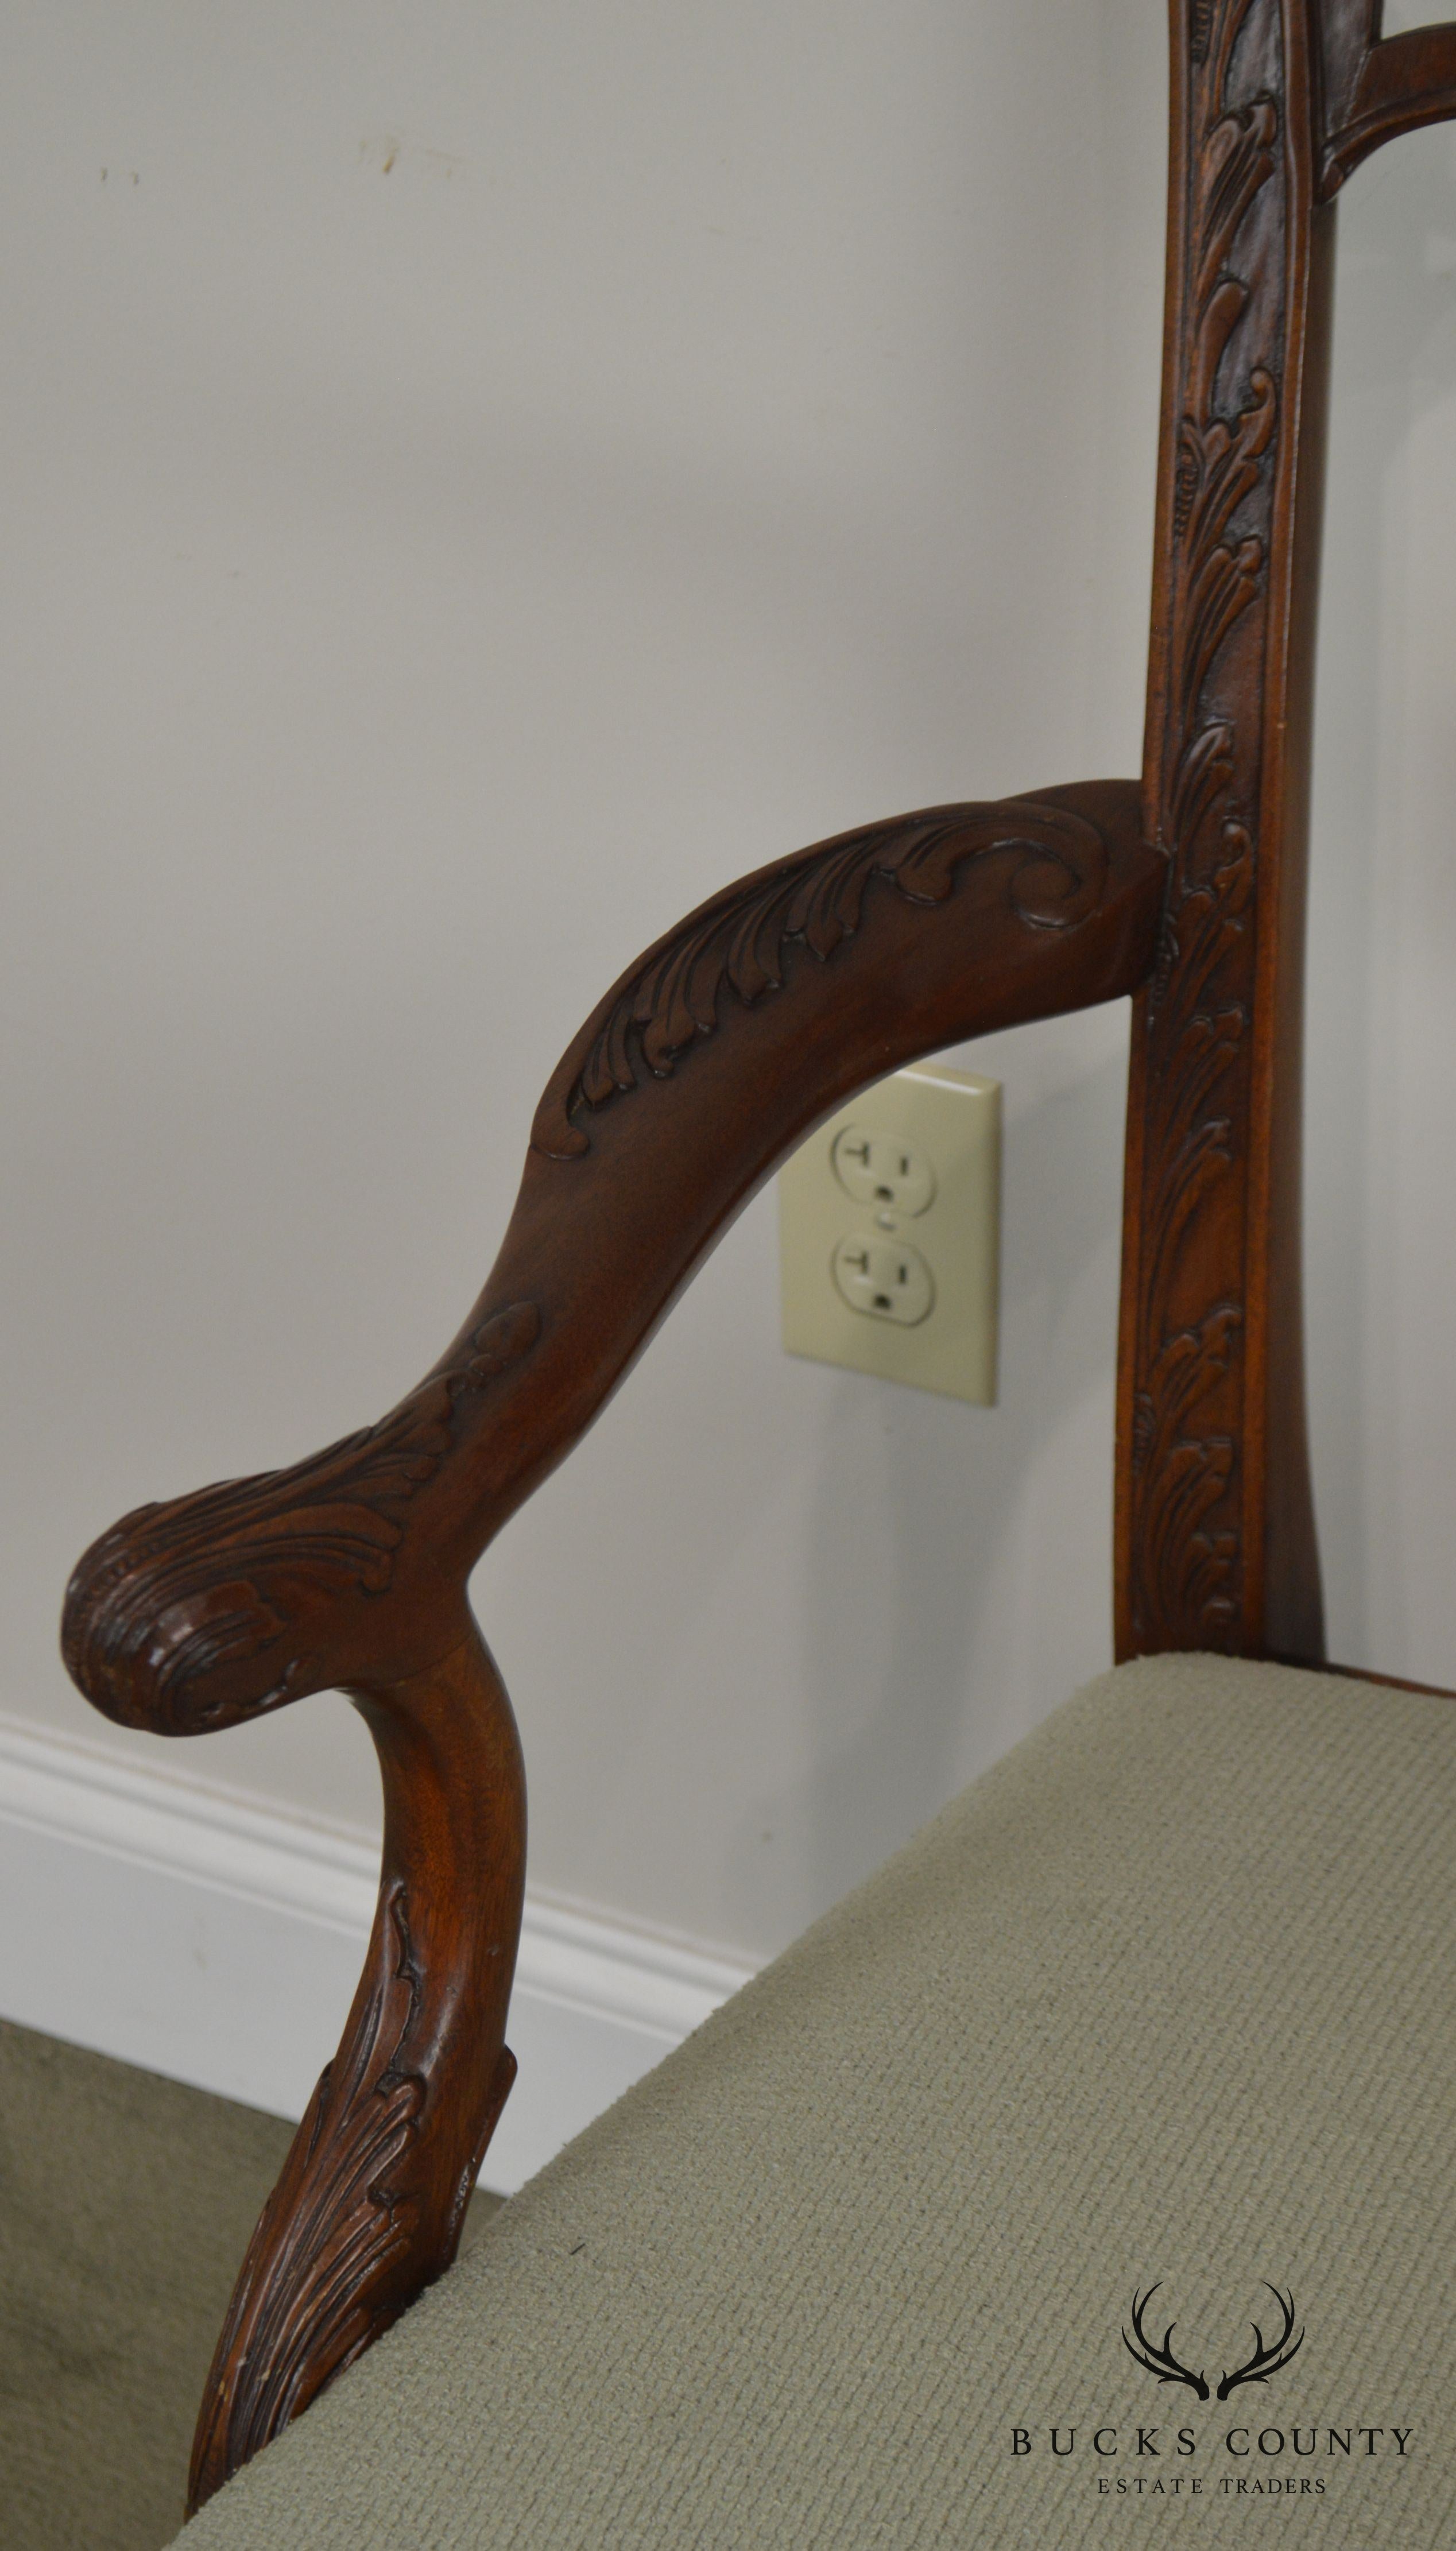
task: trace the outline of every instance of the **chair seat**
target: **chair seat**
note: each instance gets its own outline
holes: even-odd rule
[[[1456,1703],[1274,1667],[1180,1656],[1129,1665],[1089,1686],[733,2000],[502,2210],[478,2248],[186,2529],[187,2551],[774,2551],[920,2545],[1058,2551],[1177,2521],[1177,2497],[1212,2543],[1262,2541],[1260,2498],[1282,2537],[1419,2548],[1455,2541],[1453,2080],[1456,2063]],[[1291,2296],[1298,2353],[1216,2393],[1284,2323]],[[1158,2284],[1141,2327],[1174,2370],[1133,2361],[1133,2299]]]

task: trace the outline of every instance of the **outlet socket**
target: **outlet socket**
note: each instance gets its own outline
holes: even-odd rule
[[[934,1309],[935,1289],[929,1267],[918,1251],[902,1241],[879,1235],[855,1235],[843,1238],[833,1254],[832,1273],[838,1291],[853,1310],[902,1326],[918,1326]]]
[[[780,1173],[782,1343],[788,1352],[988,1406],[995,1403],[999,1254],[1000,1083],[934,1064],[904,1070],[861,1095],[804,1144]]]
[[[935,1196],[935,1179],[932,1165],[914,1145],[870,1130],[858,1119],[843,1127],[831,1145],[831,1164],[842,1187],[856,1203],[911,1219],[926,1210]]]

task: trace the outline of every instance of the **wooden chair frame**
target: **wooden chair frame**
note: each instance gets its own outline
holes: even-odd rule
[[[999,803],[937,807],[846,835],[742,878],[667,934],[612,987],[566,1054],[542,1100],[505,1243],[465,1328],[419,1386],[382,1421],[300,1466],[139,1510],[86,1553],[67,1592],[63,1653],[83,1693],[121,1724],[183,1735],[237,1723],[325,1687],[347,1689],[375,1737],[386,1804],[380,1896],[366,1962],[338,2055],[325,2071],[250,2248],[216,2354],[196,2435],[189,2505],[198,2505],[394,2319],[453,2257],[468,2197],[515,2068],[503,2041],[524,1886],[524,1783],[511,1707],[468,1607],[467,1577],[494,1533],[580,1437],[735,1212],[810,1129],[866,1083],[924,1054],[1010,1024],[1133,994],[1116,1455],[1116,1640],[1118,1657],[1185,1649],[1322,1662],[1321,1603],[1304,1426],[1299,1210],[1302,955],[1314,635],[1336,191],[1381,143],[1456,111],[1456,22],[1382,40],[1382,0],[1170,0],[1173,76],[1166,328],[1144,779],[1054,787]]]

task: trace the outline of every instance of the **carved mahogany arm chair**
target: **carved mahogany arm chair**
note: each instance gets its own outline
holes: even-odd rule
[[[1080,2543],[1107,2485],[1197,2480],[1220,2540],[1230,2475],[1358,2493],[1359,2539],[1435,2544],[1456,2465],[1432,2418],[1450,2392],[1456,2234],[1444,2166],[1456,2031],[1456,1892],[1448,1884],[1456,1732],[1448,1698],[1326,1668],[1303,1412],[1299,1201],[1305,824],[1335,196],[1361,157],[1456,106],[1456,23],[1381,40],[1381,0],[1175,0],[1168,291],[1145,773],[878,822],[746,876],[671,930],[614,985],[569,1049],[542,1100],[503,1249],[458,1339],[395,1411],[308,1463],[131,1514],[85,1555],[66,1598],[65,1658],[87,1697],[124,1725],[194,1735],[339,1686],[367,1719],[382,1765],[386,1825],[377,1917],[354,2007],[249,2250],[202,2403],[191,2483],[200,2545]],[[1133,997],[1116,1456],[1116,1672],[1078,1697],[509,2204],[473,2256],[441,2281],[515,2066],[504,2042],[523,1881],[524,1785],[511,1707],[467,1604],[467,1577],[493,1534],[577,1441],[737,1209],[808,1130],[871,1079],[954,1042],[1123,995]],[[1284,2338],[1240,2336],[1273,2286]],[[1325,2431],[1376,2437],[1357,2469]]]

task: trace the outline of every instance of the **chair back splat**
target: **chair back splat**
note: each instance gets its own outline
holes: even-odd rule
[[[1456,24],[1381,39],[1381,0],[1171,0],[1173,78],[1168,291],[1144,781],[1092,781],[879,821],[743,877],[686,918],[620,977],[568,1050],[539,1107],[516,1208],[485,1287],[453,1345],[396,1410],[307,1463],[139,1510],[85,1553],[66,1595],[63,1653],[81,1691],[120,1723],[183,1737],[238,1723],[330,1687],[348,1691],[375,1738],[385,1797],[385,1849],[375,1928],[354,2006],[246,2259],[201,2407],[190,2492],[196,2507],[384,2329],[453,2258],[467,2197],[514,2071],[503,2041],[524,1881],[524,1786],[509,1702],[469,1613],[466,1582],[483,1547],[578,1439],[736,1211],[813,1125],[897,1065],[990,1030],[1133,994],[1117,1445],[1116,1620],[1119,1655],[1196,1648],[1320,1661],[1323,1635],[1303,1416],[1299,1231],[1301,980],[1313,643],[1336,192],[1348,171],[1381,143],[1456,110]]]

